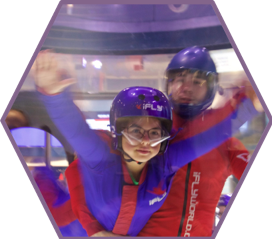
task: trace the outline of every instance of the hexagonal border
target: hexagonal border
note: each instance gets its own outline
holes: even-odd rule
[[[100,1],[94,0],[89,1],[87,0],[81,0],[77,1],[73,0],[70,1],[66,0],[61,0],[58,5],[43,35],[28,65],[13,95],[1,119],[1,121],[6,132],[12,143],[15,150],[18,155],[25,170],[36,192],[39,197],[50,220],[59,238],[63,238],[48,208],[32,176],[29,171],[25,162],[6,124],[5,123],[5,119],[16,98],[23,83],[38,53],[41,48],[52,25],[60,9],[63,4],[68,4],[72,3],[81,4],[90,4],[94,3],[105,4],[111,4],[112,2],[108,0],[104,0]],[[199,4],[208,4],[212,5],[217,16],[235,52],[243,67],[245,72],[251,83],[258,97],[262,104],[269,121],[255,149],[250,161],[245,170],[240,180],[226,209],[226,212],[220,221],[213,234],[211,238],[215,238],[220,228],[223,223],[226,216],[249,170],[250,169],[261,146],[272,124],[272,117],[252,77],[237,47],[222,17],[215,3],[211,0],[195,0],[189,1],[171,1],[171,3],[182,4],[180,3]],[[153,0],[143,1],[141,0],[136,2],[139,4],[169,4],[169,2],[164,0],[157,1]],[[127,4],[127,1],[122,1],[118,0],[118,4]],[[200,238],[207,238],[205,237],[197,237]]]

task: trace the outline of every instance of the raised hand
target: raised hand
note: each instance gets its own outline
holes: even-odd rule
[[[264,110],[259,99],[258,98],[255,91],[254,90],[249,80],[243,79],[239,84],[238,86],[240,91],[244,91],[246,95],[252,102],[256,110],[261,113],[262,112],[264,112]]]
[[[39,53],[33,65],[33,73],[35,83],[38,91],[46,95],[54,95],[59,93],[63,91],[67,87],[72,84],[76,83],[74,68],[72,62],[66,62],[65,70],[60,70],[60,62],[57,60],[56,53],[50,50],[44,50]],[[62,79],[64,75],[69,75],[68,79]]]
[[[248,81],[244,83],[245,87],[245,92],[248,98],[251,99],[252,102],[255,108],[258,112],[264,112],[264,110],[259,99],[258,98],[251,84]]]

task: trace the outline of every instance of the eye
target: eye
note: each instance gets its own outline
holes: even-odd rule
[[[131,134],[136,135],[137,134],[141,134],[142,133],[140,128],[136,127],[131,127],[128,129],[128,133]]]
[[[198,79],[194,79],[194,82],[193,80],[194,85],[202,86],[205,82],[204,80]]]
[[[161,130],[152,130],[151,132],[150,130],[150,135],[155,136],[161,136]]]
[[[178,73],[177,72],[176,77],[182,77],[186,75],[187,73],[187,71],[183,71]]]

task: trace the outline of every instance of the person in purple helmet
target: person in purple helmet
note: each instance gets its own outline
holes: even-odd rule
[[[209,152],[193,161],[178,170],[174,178],[170,192],[163,206],[156,212],[152,216],[139,235],[142,236],[164,236],[207,237],[212,235],[215,210],[226,180],[230,175],[234,175],[238,179],[240,179],[247,165],[249,158],[249,153],[245,146],[237,139],[232,137]],[[219,109],[207,109],[213,102],[215,95],[218,90],[222,91],[218,85],[218,76],[215,65],[207,49],[203,47],[194,46],[183,49],[174,56],[170,62],[166,70],[166,90],[173,109],[173,129],[183,128],[183,138],[186,139],[190,135],[215,127],[226,115],[230,114],[241,104],[248,100],[248,97],[244,91],[245,87],[240,87],[242,90],[235,95],[225,106]],[[261,110],[260,102],[255,98],[250,98],[257,109]],[[248,96],[254,96],[253,91]]]
[[[123,90],[114,98],[110,111],[110,126],[112,137],[105,133],[99,133],[91,130],[81,116],[68,93],[62,90],[75,81],[70,79],[60,81],[57,62],[51,52],[45,51],[39,53],[35,62],[36,68],[35,81],[39,97],[44,103],[51,118],[61,132],[76,151],[79,159],[79,169],[82,180],[87,210],[78,212],[80,222],[85,226],[91,214],[110,235],[121,235],[136,236],[141,230],[154,212],[158,210],[165,200],[171,187],[173,177],[178,169],[198,157],[208,152],[228,139],[234,130],[238,129],[245,121],[258,114],[252,104],[248,101],[214,127],[181,141],[181,133],[175,135],[176,142],[168,146],[168,142],[171,137],[172,121],[172,109],[166,96],[161,92],[155,89],[147,87],[130,87]],[[238,119],[235,124],[230,124],[233,118]]]

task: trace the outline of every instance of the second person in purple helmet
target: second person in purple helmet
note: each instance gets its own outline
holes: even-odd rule
[[[215,210],[226,180],[230,175],[234,175],[238,180],[241,177],[248,162],[249,156],[249,152],[241,142],[235,138],[231,138],[226,141],[206,154],[200,157],[178,170],[174,178],[170,192],[163,206],[154,214],[140,233],[139,236],[177,236],[188,237],[211,236],[213,227]],[[190,135],[216,127],[221,120],[227,115],[232,113],[238,105],[243,105],[248,99],[244,92],[238,92],[231,101],[227,103],[222,109],[207,109],[213,102],[215,95],[219,88],[218,83],[218,76],[215,65],[207,49],[203,47],[187,47],[175,55],[170,62],[166,70],[166,90],[173,108],[173,129],[183,128],[183,137],[184,139]]]

